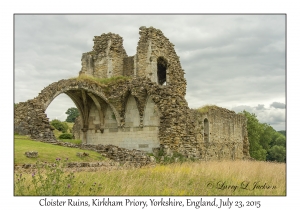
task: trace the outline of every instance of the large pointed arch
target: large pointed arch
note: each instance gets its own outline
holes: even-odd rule
[[[120,118],[119,114],[114,106],[110,103],[105,95],[101,89],[101,87],[97,85],[90,85],[89,83],[82,81],[78,81],[75,79],[71,79],[67,80],[61,80],[57,82],[51,84],[42,90],[41,92],[35,99],[40,102],[43,106],[45,110],[56,97],[61,94],[64,93],[70,97],[76,106],[79,110],[81,115],[83,116],[86,109],[90,106],[89,103],[95,103],[96,106],[99,107],[99,101],[103,102],[109,106],[110,106],[113,111],[117,121],[120,125]]]
[[[40,112],[45,115],[40,114],[36,117],[40,119],[42,115],[45,119],[41,120],[47,124],[49,122],[46,116],[45,112],[47,108],[56,97],[64,92],[73,101],[75,105],[78,109],[80,113],[82,122],[83,139],[83,143],[88,143],[87,131],[93,128],[89,128],[90,112],[92,106],[96,107],[99,114],[100,124],[99,128],[103,133],[104,127],[104,114],[108,106],[111,109],[115,117],[118,126],[120,126],[120,117],[118,112],[114,106],[110,103],[108,99],[105,95],[101,88],[101,85],[95,84],[88,81],[72,79],[67,80],[61,80],[57,82],[51,84],[43,89],[37,97],[32,100],[28,101],[29,105],[35,107],[41,107]],[[42,133],[49,133],[49,129],[45,125],[45,131],[39,131],[39,136],[46,136]],[[37,125],[30,125],[38,128],[38,123]],[[30,102],[33,101],[34,103]],[[46,135],[49,136],[49,134]]]

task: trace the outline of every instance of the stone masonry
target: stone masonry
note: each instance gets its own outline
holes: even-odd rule
[[[159,29],[140,27],[139,33],[140,37],[135,55],[128,57],[123,45],[123,39],[119,35],[111,33],[95,36],[93,50],[82,55],[82,67],[78,78],[63,80],[53,83],[41,91],[37,97],[24,103],[19,103],[15,108],[15,133],[30,135],[35,139],[50,141],[55,140],[45,111],[54,98],[61,93],[67,94],[74,102],[80,113],[80,118],[77,119],[73,129],[74,136],[83,140],[83,144],[94,145],[113,145],[132,150],[139,150],[151,153],[159,150],[170,156],[176,153],[180,153],[188,157],[207,160],[212,159],[240,159],[249,157],[249,144],[247,135],[246,118],[242,115],[220,107],[210,106],[205,111],[190,109],[185,99],[186,89],[186,82],[180,62],[173,45]],[[98,82],[93,78],[106,79],[108,83]]]

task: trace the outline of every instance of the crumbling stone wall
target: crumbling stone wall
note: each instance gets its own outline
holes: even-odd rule
[[[188,129],[191,130],[198,142],[200,157],[203,159],[241,159],[245,157],[249,157],[249,145],[247,137],[247,130],[246,117],[240,114],[237,114],[233,111],[223,108],[215,106],[207,106],[206,111],[198,110],[191,110],[193,118],[194,123],[190,123]]]
[[[237,159],[249,157],[249,147],[245,117],[223,108],[212,107],[206,112],[200,112],[189,108],[185,99],[186,83],[179,59],[174,49],[174,45],[158,29],[141,27],[139,40],[136,55],[128,57],[123,47],[123,40],[119,35],[110,33],[95,37],[93,50],[83,54],[81,74],[102,78],[107,78],[115,76],[127,76],[127,78],[114,81],[106,85],[89,79],[80,77],[75,79],[61,80],[48,86],[34,99],[34,104],[30,100],[15,109],[15,128],[17,132],[28,134],[35,138],[50,139],[54,137],[44,112],[48,106],[57,95],[65,93],[72,99],[79,110],[81,118],[76,121],[73,129],[74,135],[82,139],[84,143],[93,144],[113,144],[120,147],[143,150],[149,152],[163,150],[166,156],[178,151],[188,157],[203,159]],[[32,117],[37,120],[27,121]]]
[[[15,107],[14,116],[14,132],[19,134],[22,135],[29,135],[34,139],[42,139],[45,141],[51,141],[49,142],[55,141],[55,138],[50,125],[43,105],[39,103],[39,101],[35,99],[31,100],[26,101],[28,102],[22,102],[18,103]]]
[[[140,38],[138,43],[136,55],[128,57],[123,46],[123,39],[117,34],[110,33],[99,36],[95,36],[93,50],[82,55],[82,68],[79,74],[84,74],[100,78],[109,78],[113,76],[130,76],[147,77],[153,82],[161,85],[165,84],[169,86],[180,95],[186,95],[186,81],[184,77],[184,71],[181,67],[180,61],[175,51],[174,46],[164,35],[161,30],[150,27],[148,28],[144,27],[140,27]]]
[[[159,76],[158,67],[160,58],[166,62],[165,67],[166,69],[161,71],[165,71],[166,85],[172,87],[173,91],[179,94],[184,96],[186,93],[186,81],[184,77],[184,71],[181,67],[180,61],[175,51],[174,46],[164,35],[161,30],[150,27],[148,28],[144,27],[140,27],[140,32],[139,30],[140,38],[138,43],[137,52],[137,76],[144,76],[148,77],[151,81],[159,84]]]
[[[115,76],[123,75],[123,62],[124,58],[127,58],[127,54],[123,46],[123,38],[117,34],[109,33],[107,34],[103,34],[100,36],[95,36],[93,40],[94,42],[93,50],[82,55],[82,68],[79,74],[84,74],[101,78],[109,78]]]

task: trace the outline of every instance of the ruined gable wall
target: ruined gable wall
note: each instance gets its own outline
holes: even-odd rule
[[[184,78],[184,71],[181,67],[179,59],[175,51],[174,46],[164,35],[161,30],[150,27],[148,28],[144,27],[140,27],[140,32],[139,30],[140,38],[138,43],[137,52],[137,76],[141,77],[145,76],[153,82],[157,83],[157,61],[160,56],[166,59],[168,64],[166,74],[167,86],[172,86],[173,91],[175,91],[181,95],[186,95],[186,81]]]

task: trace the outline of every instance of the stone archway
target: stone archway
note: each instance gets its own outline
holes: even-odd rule
[[[75,79],[71,79],[67,80],[61,80],[51,84],[42,90],[36,98],[19,104],[19,105],[15,110],[15,120],[14,118],[15,129],[18,133],[28,135],[35,139],[41,139],[50,141],[55,139],[45,111],[51,102],[60,94],[64,93],[70,97],[75,104],[79,111],[82,119],[83,142],[87,144],[87,132],[89,129],[89,121],[90,109],[93,105],[97,108],[99,115],[100,122],[99,129],[103,131],[104,121],[104,115],[106,108],[110,107],[116,118],[118,126],[120,125],[120,118],[119,114],[113,105],[110,103],[99,85],[92,84],[91,82],[82,80],[79,81]]]

